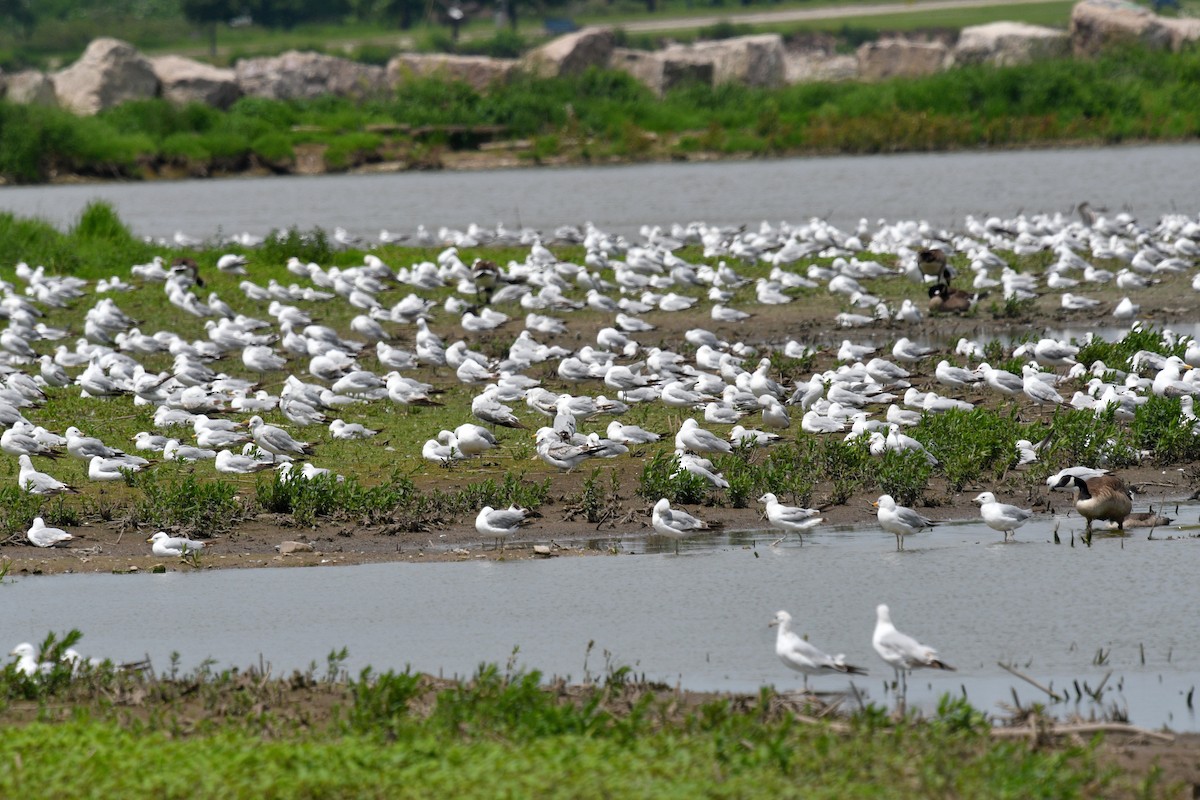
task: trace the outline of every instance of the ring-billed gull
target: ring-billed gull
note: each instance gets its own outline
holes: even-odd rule
[[[1032,516],[1033,512],[1012,505],[999,503],[992,492],[982,492],[974,498],[973,502],[979,504],[982,518],[988,526],[995,530],[1003,532],[1007,541],[1010,533],[1015,537],[1015,530],[1025,524]]]
[[[780,503],[774,493],[766,493],[759,498],[759,502],[766,503],[765,511],[767,519],[771,526],[779,530],[801,533],[811,529],[824,521],[818,510],[792,506],[787,506]]]
[[[37,649],[30,643],[20,643],[11,651],[9,655],[18,657],[14,667],[17,671],[31,678],[40,673],[45,674],[53,668],[49,662],[39,662],[37,656]]]
[[[843,653],[831,657],[798,635],[789,628],[793,617],[787,612],[780,609],[769,623],[769,627],[777,627],[775,650],[776,654],[787,667],[803,674],[806,688],[808,675],[817,675],[828,674],[832,672],[846,674],[867,674],[864,669],[845,663]]]
[[[872,504],[878,508],[877,519],[883,529],[896,535],[897,550],[903,550],[903,538],[924,528],[932,528],[936,523],[926,518],[909,508],[897,505],[893,497],[888,494],[883,494]]]
[[[931,668],[954,671],[953,667],[940,660],[935,649],[921,644],[911,637],[897,630],[891,621],[889,607],[885,604],[879,604],[877,608],[877,621],[872,640],[874,648],[883,660],[893,667],[898,680],[902,683],[902,692],[906,692],[906,680],[907,672],[917,668]]]
[[[257,414],[249,420],[248,424],[256,445],[261,449],[275,456],[288,456],[313,455],[314,451],[308,443],[297,441],[289,434],[279,427],[267,424]]]
[[[205,542],[193,540],[183,537],[171,537],[163,531],[159,531],[145,541],[152,543],[152,552],[155,556],[164,557],[181,557],[204,550]]]
[[[707,430],[698,427],[698,422],[693,418],[684,420],[676,436],[675,443],[677,449],[688,450],[697,453],[729,453],[733,450],[731,444]]]
[[[710,529],[709,524],[683,511],[671,508],[669,500],[664,497],[656,503],[652,515],[652,525],[657,533],[675,540],[675,554],[679,553],[679,540],[697,531]]]
[[[41,516],[35,518],[27,533],[28,540],[35,546],[45,548],[69,541],[75,537],[63,530],[46,526]]]
[[[18,479],[18,486],[23,490],[32,494],[41,495],[52,495],[62,493],[79,493],[75,489],[45,473],[34,470],[29,455],[21,455],[18,460],[20,468]]]
[[[493,538],[503,550],[503,545],[510,535],[518,531],[521,525],[528,521],[528,510],[513,505],[506,509],[495,509],[490,506],[482,507],[475,520],[475,528],[481,535]]]
[[[1064,475],[1053,488],[1061,488],[1073,485],[1077,491],[1074,507],[1086,520],[1086,533],[1090,539],[1093,521],[1097,519],[1116,522],[1119,530],[1124,531],[1124,522],[1132,510],[1132,496],[1124,481],[1117,476],[1103,475],[1088,478]]]

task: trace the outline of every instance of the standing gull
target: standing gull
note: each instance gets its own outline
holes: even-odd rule
[[[832,673],[853,674],[867,674],[865,670],[845,663],[844,655],[830,656],[802,638],[789,628],[793,617],[787,612],[780,609],[769,623],[769,627],[777,627],[775,652],[785,666],[804,675],[804,684],[806,689],[808,675],[820,675]]]
[[[675,555],[679,553],[679,540],[696,531],[710,529],[709,524],[683,511],[671,508],[669,500],[664,497],[656,503],[652,515],[652,525],[657,533],[675,540]]]
[[[1007,542],[1011,533],[1015,539],[1015,530],[1025,524],[1032,516],[1032,511],[1022,509],[1012,505],[998,503],[993,492],[983,492],[974,498],[974,502],[980,505],[981,516],[987,525],[995,530],[1003,532]]]
[[[872,640],[874,648],[883,660],[892,666],[902,685],[902,693],[906,694],[906,682],[907,672],[917,668],[933,668],[954,671],[953,667],[940,660],[935,649],[921,644],[911,637],[897,630],[891,621],[889,607],[885,604],[879,604],[877,608],[877,621]]]
[[[920,530],[927,527],[933,527],[936,523],[926,518],[909,508],[897,505],[893,497],[888,494],[883,494],[873,505],[878,507],[877,518],[880,525],[884,530],[895,534],[897,545],[897,550],[903,550],[903,538]]]
[[[529,514],[527,510],[512,505],[506,509],[495,509],[490,506],[486,506],[481,509],[475,520],[475,528],[481,535],[491,537],[498,543],[501,549],[509,536],[519,530],[520,526],[526,522]]]
[[[786,532],[793,531],[799,534],[815,527],[824,521],[818,510],[792,506],[786,506],[779,502],[775,494],[766,492],[758,501],[766,504],[765,510],[767,519],[772,527]]]

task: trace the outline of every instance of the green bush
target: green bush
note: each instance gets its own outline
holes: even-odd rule
[[[267,133],[255,138],[251,144],[251,151],[256,155],[269,162],[280,162],[291,161],[294,157],[294,153],[290,139],[286,134],[278,133]]]
[[[163,157],[174,161],[185,162],[207,162],[211,156],[211,152],[205,147],[200,135],[193,133],[174,133],[164,139],[160,148],[160,152]]]
[[[1156,464],[1176,464],[1200,460],[1200,438],[1195,429],[1196,421],[1184,417],[1180,399],[1150,395],[1145,403],[1137,408],[1130,429],[1134,442],[1139,449],[1151,451]]]

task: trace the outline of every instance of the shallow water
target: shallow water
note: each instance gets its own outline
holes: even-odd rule
[[[775,659],[769,619],[780,607],[793,613],[798,631],[872,672],[855,683],[872,701],[889,702],[883,683],[892,674],[870,647],[876,603],[888,602],[898,628],[937,648],[958,673],[918,673],[910,683],[910,702],[931,707],[942,692],[963,692],[978,707],[994,710],[1015,688],[1023,703],[1045,700],[1039,691],[1002,671],[1001,660],[1058,689],[1088,682],[1094,689],[1111,669],[1103,703],[1124,709],[1136,724],[1200,730],[1183,698],[1200,680],[1200,636],[1190,601],[1200,561],[1198,541],[1160,528],[1152,542],[1143,530],[1126,539],[1097,538],[1091,548],[1068,542],[1078,518],[1061,521],[1062,545],[1051,544],[1053,523],[1048,517],[1022,527],[1016,543],[1001,544],[1000,535],[979,524],[951,524],[909,539],[907,552],[896,553],[893,537],[876,529],[822,530],[800,545],[794,535],[774,547],[771,532],[744,532],[687,540],[681,556],[668,555],[674,543],[656,538],[618,542],[622,555],[532,561],[410,564],[129,575],[83,575],[21,578],[0,590],[11,612],[0,617],[0,642],[14,643],[74,627],[84,632],[83,651],[123,661],[149,654],[160,668],[176,650],[187,668],[210,656],[222,665],[257,665],[260,653],[279,671],[301,668],[336,648],[349,647],[349,668],[415,669],[447,675],[469,675],[482,661],[504,664],[518,647],[517,664],[577,679],[603,673],[606,664],[630,666],[648,678],[693,689],[752,691],[767,683],[786,690],[802,683]],[[845,689],[848,682],[839,676],[813,680],[817,689]],[[1059,713],[1098,711],[1089,703],[1056,705]],[[1194,524],[1198,508],[1184,506],[1180,517]]]
[[[751,224],[825,217],[841,227],[852,227],[860,220],[923,218],[940,227],[961,228],[964,217],[1062,211],[1068,214],[1081,200],[1111,211],[1130,210],[1147,222],[1167,212],[1197,213],[1196,174],[1200,173],[1200,144],[1111,148],[834,157],[685,164],[653,164],[607,167],[233,179],[143,183],[0,188],[0,208],[68,225],[90,199],[103,198],[140,234],[167,238],[178,230],[202,237],[246,231],[262,235],[274,228],[342,227],[373,238],[384,228],[412,233],[419,224],[465,228],[469,223],[526,225],[545,230],[589,220],[607,230],[633,235],[642,224],[667,224],[700,220],[715,224]]]

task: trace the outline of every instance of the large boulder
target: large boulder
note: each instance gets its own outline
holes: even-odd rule
[[[1171,27],[1164,25],[1162,19],[1144,7],[1125,0],[1082,0],[1073,7],[1069,28],[1073,53],[1078,56],[1093,56],[1110,45],[1126,43],[1135,43],[1154,49],[1166,49],[1172,47],[1173,36]]]
[[[1192,17],[1182,18],[1159,17],[1159,23],[1166,28],[1170,36],[1170,45],[1172,50],[1177,52],[1187,46],[1193,45],[1200,40],[1200,19]]]
[[[198,61],[174,55],[150,58],[151,65],[160,82],[162,97],[180,105],[194,102],[227,109],[240,95],[234,70],[220,68]]]
[[[481,91],[494,84],[502,84],[508,82],[518,65],[517,60],[492,58],[481,56],[467,56],[444,54],[406,54],[395,56],[387,65],[386,75],[389,86],[393,88],[414,78],[438,76],[447,80],[463,82]]]
[[[102,38],[92,41],[77,62],[53,75],[54,88],[60,106],[79,114],[91,115],[130,100],[155,97],[159,89],[159,82],[148,60],[128,43],[112,38]]]
[[[989,24],[963,28],[950,56],[955,66],[978,64],[987,64],[999,66],[1022,65],[1041,58],[1068,56],[1070,49],[1070,41],[1066,32],[1058,29],[1015,22],[997,22]]]
[[[918,77],[933,74],[943,69],[950,51],[945,43],[938,41],[924,41],[899,38],[888,38],[862,44],[856,52],[861,79],[869,81],[880,80],[896,77]]]
[[[782,37],[777,34],[762,34],[718,40],[698,42],[691,45],[676,45],[666,48],[663,52],[676,55],[686,54],[693,58],[712,62],[714,70],[714,82],[719,84],[732,83],[760,87],[777,87],[783,85],[785,78],[784,51]]]
[[[6,98],[10,103],[20,104],[53,106],[57,105],[54,81],[47,75],[37,70],[26,70],[6,76],[7,84]]]
[[[330,94],[339,96],[360,97],[385,94],[389,88],[384,67],[363,64],[340,58],[311,52],[289,51],[278,56],[239,60],[235,66],[238,87],[244,95],[280,100],[295,99],[312,99]]]
[[[858,79],[858,60],[855,56],[813,50],[795,52],[789,51],[785,53],[785,82],[790,85],[799,83],[820,82],[832,82]]]
[[[712,61],[688,54],[644,51],[621,48],[615,48],[610,63],[613,69],[625,71],[660,96],[672,89],[682,85],[698,83],[711,86],[714,79],[714,65]]]
[[[555,77],[578,74],[591,67],[607,67],[615,44],[615,35],[609,27],[587,27],[578,31],[558,37],[528,53],[523,60],[523,67],[535,75],[543,77]]]

